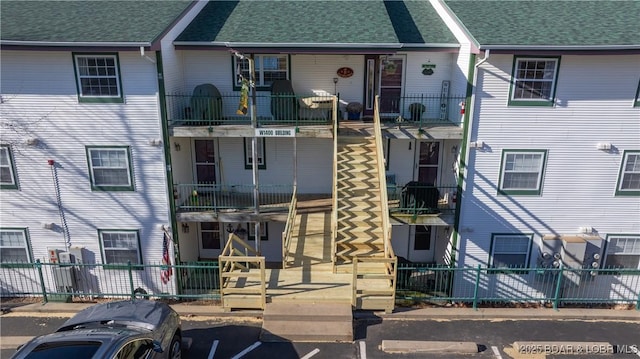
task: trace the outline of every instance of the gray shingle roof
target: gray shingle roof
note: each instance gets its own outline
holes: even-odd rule
[[[0,39],[5,43],[9,41],[54,43],[77,42],[99,43],[110,42],[125,43],[130,42],[149,43],[156,39],[190,5],[191,1],[178,0],[164,1],[133,0],[119,1],[102,0],[98,1],[16,1],[1,0],[0,5]]]
[[[310,44],[321,46],[336,44],[457,44],[455,38],[428,1],[388,1],[376,0],[344,1],[326,0],[304,1],[285,1],[264,0],[260,1],[213,1],[208,4],[185,31],[175,40],[179,42],[234,42],[268,44]]]
[[[569,1],[565,0],[546,1],[542,0],[446,0],[446,4],[453,12],[482,47],[488,48],[501,46],[514,48],[532,46],[581,47],[620,47],[640,45],[640,1],[630,0]]]

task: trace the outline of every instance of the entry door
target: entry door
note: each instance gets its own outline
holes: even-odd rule
[[[365,67],[366,71],[365,86],[365,93],[364,116],[373,116],[374,99],[376,95],[380,95],[380,115],[397,116],[400,112],[405,65],[405,58],[401,56],[372,56],[370,55],[365,57]]]
[[[198,235],[199,241],[199,257],[203,259],[216,259],[221,253],[221,238],[219,222],[199,222],[199,231]]]
[[[417,176],[416,180],[427,185],[437,186],[439,183],[438,179],[439,177],[440,147],[440,142],[422,141],[419,144],[419,148],[417,152]]]
[[[433,262],[434,260],[435,234],[436,228],[432,226],[417,225],[411,227],[413,230],[413,239],[411,245],[413,250],[409,253],[409,260],[415,262]]]
[[[198,184],[216,184],[216,163],[215,142],[212,140],[194,140],[194,167],[195,179]]]

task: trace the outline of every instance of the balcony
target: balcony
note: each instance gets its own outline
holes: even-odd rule
[[[254,185],[238,184],[234,185],[224,184],[178,184],[174,186],[174,198],[176,202],[176,210],[179,212],[200,212],[205,211],[230,212],[244,210],[252,210],[255,208],[254,197]],[[287,210],[290,203],[293,192],[293,185],[258,185],[260,209],[265,211],[282,210]]]
[[[460,126],[463,118],[462,104],[466,99],[465,95],[449,96],[445,96],[438,94],[416,94],[397,97],[380,97],[380,111],[381,121],[387,125],[391,124],[396,125],[408,125],[419,128],[437,126]]]
[[[243,109],[240,93],[222,94],[218,97],[196,96],[189,94],[174,93],[166,96],[167,115],[170,127],[193,126],[199,126],[208,127],[224,125],[251,125],[250,106],[250,100]],[[260,93],[255,98],[257,126],[281,125],[298,126],[321,125],[332,125],[332,110],[337,99],[335,96],[326,94],[320,95],[313,94],[304,96],[292,95],[275,95]]]
[[[402,222],[409,222],[417,224],[449,226],[453,224],[456,205],[457,187],[453,186],[431,186],[415,182],[411,182],[403,186],[392,184],[388,184],[387,188],[390,216],[395,219]]]

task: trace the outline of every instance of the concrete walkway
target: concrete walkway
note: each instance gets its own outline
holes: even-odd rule
[[[397,308],[392,314],[385,314],[384,312],[354,311],[354,319],[411,320],[555,320],[559,319],[582,320],[635,321],[640,321],[640,310],[591,309],[581,308],[563,308],[556,310],[549,308],[534,309],[530,308],[521,309],[507,308],[481,308],[477,310],[470,308],[423,308],[419,309],[407,308]],[[263,312],[258,310],[245,310],[225,312],[221,306],[205,305],[175,304],[170,306],[185,318],[230,318],[254,320],[262,318]],[[55,316],[70,316],[79,311],[92,305],[83,303],[66,303],[50,302],[48,303],[38,303],[16,306],[2,305],[6,312],[26,316],[33,314]]]

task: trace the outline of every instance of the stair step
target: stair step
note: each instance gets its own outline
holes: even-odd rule
[[[263,315],[263,325],[260,340],[264,342],[284,342],[288,341],[311,342],[353,342],[352,306],[348,303],[299,303],[283,302],[281,303],[270,303],[266,305]]]

